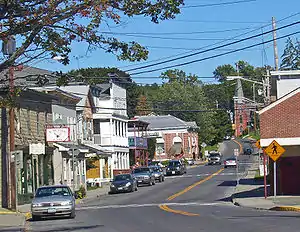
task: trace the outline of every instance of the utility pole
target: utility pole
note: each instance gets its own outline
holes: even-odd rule
[[[7,204],[7,208],[11,207],[11,209],[16,210],[16,183],[15,162],[12,158],[12,153],[15,148],[15,122],[14,124],[15,118],[13,105],[9,109],[9,144],[10,144],[9,148],[10,152],[1,155],[7,155],[6,160],[4,159],[2,160],[7,162],[4,163],[2,168],[7,168],[7,190],[6,188],[7,194]],[[14,54],[16,50],[16,39],[12,36],[3,39],[2,47],[2,51],[4,55],[10,56]],[[8,70],[9,92],[12,100],[14,96],[14,65],[11,65]]]
[[[275,66],[275,70],[278,71],[279,67],[278,51],[277,44],[276,26],[276,24],[275,17],[272,17],[272,22],[273,36],[273,40],[274,54]]]

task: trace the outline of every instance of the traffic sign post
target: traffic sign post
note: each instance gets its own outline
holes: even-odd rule
[[[236,158],[236,177],[237,187],[239,184],[239,178],[238,173],[239,169],[238,165],[239,167],[238,163],[239,149],[234,149],[234,155]]]
[[[274,169],[273,173],[274,177],[274,198],[276,198],[277,194],[277,177],[276,162],[285,151],[285,150],[276,140],[272,140],[274,141],[265,149],[265,153],[274,161],[273,166],[274,164]]]

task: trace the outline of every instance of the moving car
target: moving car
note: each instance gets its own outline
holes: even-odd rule
[[[138,186],[146,184],[150,186],[153,185],[155,185],[155,177],[152,169],[148,167],[138,167],[133,170],[133,175],[136,179],[137,183],[137,187]]]
[[[170,161],[169,162],[169,163],[167,167],[166,174],[167,176],[172,175],[179,175],[177,174],[184,175],[182,174],[186,173],[186,167],[184,163],[179,160],[172,160]]]
[[[236,157],[231,157],[227,159],[224,161],[224,168],[231,167],[236,167],[237,165],[237,161]]]
[[[208,165],[218,164],[221,165],[221,154],[217,152],[213,152],[209,153],[208,161]]]
[[[160,182],[163,182],[164,180],[164,173],[161,167],[157,166],[149,166],[153,171],[155,179],[156,180]]]
[[[68,216],[71,218],[75,218],[75,198],[69,186],[61,185],[56,186],[46,186],[38,188],[34,197],[31,204],[31,211],[33,220],[38,220],[42,217],[53,216]]]
[[[114,177],[110,186],[110,193],[129,192],[138,191],[136,179],[130,174],[120,174],[115,176]]]

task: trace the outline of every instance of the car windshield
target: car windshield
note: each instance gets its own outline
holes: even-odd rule
[[[67,187],[43,187],[38,189],[36,194],[35,197],[39,197],[56,196],[71,196],[72,194],[69,188]]]
[[[118,181],[131,180],[131,175],[127,174],[125,175],[118,175],[114,177],[114,181]]]
[[[221,156],[217,153],[210,153],[210,155],[208,156],[213,157],[217,157]]]
[[[150,169],[148,168],[136,168],[136,170],[135,168],[133,172],[136,173],[149,173],[150,171]]]
[[[156,167],[152,167],[152,170],[156,172],[160,170],[160,168],[155,166]]]
[[[177,161],[173,162],[175,161],[171,162],[170,161],[168,166],[179,166],[180,164],[181,163]]]
[[[226,159],[229,161],[236,161],[236,158],[235,157],[231,157],[231,158]]]

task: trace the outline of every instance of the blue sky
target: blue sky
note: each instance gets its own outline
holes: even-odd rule
[[[252,2],[229,5],[216,6],[199,8],[183,8],[181,14],[173,20],[164,21],[159,24],[152,24],[149,19],[142,17],[124,18],[122,25],[117,27],[112,24],[108,27],[104,24],[100,31],[108,31],[120,33],[155,33],[153,34],[143,34],[144,37],[130,37],[123,35],[116,35],[117,38],[124,41],[136,41],[149,48],[150,54],[146,64],[150,64],[155,63],[155,60],[167,57],[175,57],[179,54],[185,53],[189,54],[193,52],[191,49],[198,49],[216,43],[227,43],[233,40],[225,42],[223,40],[237,36],[244,33],[257,29],[247,35],[236,37],[239,39],[266,31],[271,30],[271,19],[273,15],[278,20],[277,27],[279,27],[299,20],[300,0],[257,0]],[[92,67],[117,67],[123,70],[126,70],[144,65],[144,62],[137,63],[133,63],[122,61],[118,61],[114,55],[99,50],[86,54],[87,45],[83,44],[74,44],[70,64],[65,66],[55,61],[41,61],[34,65],[34,66],[54,71],[60,70],[65,72],[72,69]],[[187,66],[177,67],[188,73],[192,73],[202,77],[212,77],[212,73],[218,65],[227,64],[232,64],[239,60],[244,60],[255,66],[259,66],[267,64],[274,66],[274,60],[272,43],[266,45],[224,56],[199,62]],[[229,51],[226,49],[237,49],[245,46],[262,42],[262,38],[266,41],[273,38],[270,34],[264,36],[231,46],[224,50],[218,50],[146,69],[138,70],[143,71],[203,58]],[[139,83],[146,83],[161,82],[157,78],[163,70],[149,73],[138,75],[133,75],[133,79]],[[235,0],[186,0],[184,5],[188,6],[210,3],[215,3],[230,2]],[[300,31],[300,24],[292,27],[278,31],[276,36],[280,37],[293,32]],[[283,51],[286,39],[278,40],[278,46],[279,56]],[[169,38],[180,38],[176,39],[149,38],[149,36]],[[214,79],[204,78],[203,82],[213,82]],[[209,31],[214,31],[214,33],[201,33],[189,34],[192,32],[206,32]],[[297,13],[296,15],[285,20],[280,20]],[[181,34],[171,34],[173,33],[183,33]]]

